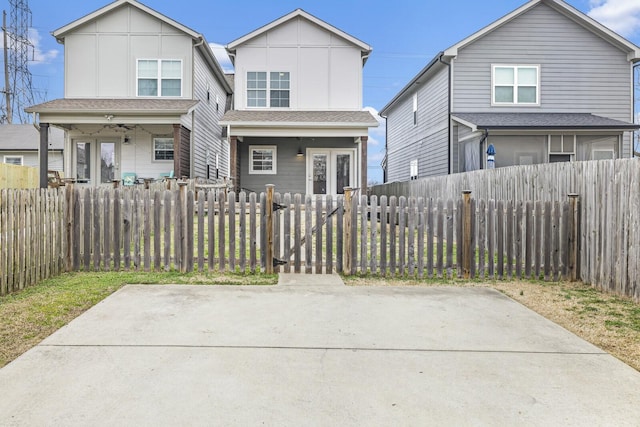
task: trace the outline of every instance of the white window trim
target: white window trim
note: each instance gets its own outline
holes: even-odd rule
[[[415,126],[417,126],[417,121],[418,101],[418,94],[414,92],[412,100],[413,106],[413,112],[412,117],[414,127]]]
[[[184,74],[183,61],[182,59],[162,58],[161,59],[155,58],[136,58],[136,73],[135,78],[136,84],[135,93],[136,97],[141,98],[181,98],[184,93]],[[158,84],[158,93],[156,96],[146,95],[144,96],[138,95],[139,91],[139,61],[154,61],[158,62],[158,74],[157,78]],[[162,85],[161,87],[162,79],[162,73],[161,62],[164,61],[180,61],[180,95],[176,96],[162,96]]]
[[[263,109],[286,110],[291,109],[291,98],[292,88],[291,90],[292,83],[291,79],[293,74],[289,71],[280,70],[276,71],[263,70],[257,71],[254,70],[245,72],[245,94],[245,104],[247,109]],[[289,73],[289,107],[270,107],[271,99],[271,72],[276,73]],[[248,73],[253,72],[257,73],[260,72],[266,72],[266,81],[267,85],[265,90],[266,92],[266,104],[264,107],[260,106],[249,106],[248,103],[249,98],[248,95],[249,88],[248,87]],[[283,90],[281,89],[273,89],[276,90]]]
[[[415,159],[410,161],[410,180],[414,180],[418,179],[419,175],[419,164],[417,159]]]
[[[535,107],[540,106],[540,90],[541,84],[540,65],[530,64],[492,64],[491,75],[491,106],[503,106],[526,107]],[[535,68],[537,77],[536,86],[536,103],[517,103],[518,96],[517,92],[518,84],[517,77],[518,73],[514,72],[514,102],[495,102],[495,68],[514,68],[514,71],[519,68]]]
[[[612,148],[594,148],[593,150],[592,148],[591,158],[594,159],[594,154],[597,152],[606,152],[611,153],[611,157],[612,159],[616,159],[616,153],[614,149]]]
[[[273,175],[277,174],[277,146],[273,145],[251,145],[248,147],[249,153],[249,171],[248,171],[250,175]],[[253,158],[252,151],[255,150],[265,150],[265,149],[273,151],[273,166],[272,170],[268,171],[262,170],[254,170],[253,163]]]
[[[24,156],[20,155],[4,155],[3,162],[4,164],[8,164],[15,165],[12,163],[7,162],[8,159],[20,159],[20,165],[17,166],[24,166]]]
[[[164,136],[156,135],[152,137],[152,146],[151,159],[153,163],[174,163],[174,159],[168,160],[164,159],[156,159],[156,151],[155,146],[157,138],[158,139],[174,139],[173,136]],[[174,154],[174,158],[175,158],[175,140],[174,142],[174,146],[173,150]]]
[[[576,152],[576,134],[556,134],[547,136],[548,142],[548,154],[554,154],[563,155],[569,154],[573,156]],[[560,136],[561,138],[562,151],[552,151],[551,146],[551,136]],[[572,145],[572,151],[564,151],[565,141],[565,137],[569,137],[573,140],[567,142]]]

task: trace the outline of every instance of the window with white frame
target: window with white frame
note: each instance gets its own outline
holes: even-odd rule
[[[253,71],[247,73],[247,107],[259,107],[286,108],[290,106],[290,72],[259,72]],[[269,79],[266,78],[269,73]]]
[[[575,135],[561,134],[563,135],[549,135],[548,139],[549,153],[549,163],[562,162],[567,162],[573,160],[575,153],[576,139]]]
[[[157,137],[153,139],[153,161],[174,161],[174,139],[169,137]]]
[[[410,180],[414,180],[418,179],[418,160],[416,159],[410,161]]]
[[[497,105],[539,105],[539,66],[535,65],[492,65],[492,104]]]
[[[615,159],[615,153],[614,149],[610,148],[598,148],[592,150],[592,159],[595,160],[606,160]]]
[[[5,155],[3,160],[5,164],[10,164],[20,166],[24,165],[23,164],[23,156],[9,155]]]
[[[418,97],[416,92],[413,96],[413,125],[417,125],[417,119],[418,101]]]
[[[249,174],[276,174],[277,170],[277,150],[276,146],[249,146]]]
[[[137,61],[137,95],[143,97],[178,97],[182,96],[182,60],[169,60],[145,59]]]

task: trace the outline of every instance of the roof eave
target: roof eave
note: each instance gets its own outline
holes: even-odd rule
[[[64,38],[66,34],[72,31],[76,28],[89,22],[123,5],[128,4],[141,10],[170,25],[180,30],[194,38],[198,38],[200,34],[193,30],[143,4],[133,0],[117,0],[68,24],[55,30],[51,33],[60,43],[64,43]]]
[[[583,130],[596,131],[600,130],[613,131],[631,131],[640,129],[640,125],[626,125],[618,126],[620,125],[590,126],[592,125],[584,126],[565,126],[567,125],[560,126],[556,125],[546,126],[525,126],[499,125],[495,126],[489,125],[476,125],[478,129],[487,130],[536,130],[540,131],[551,130],[565,130],[570,131]]]
[[[363,122],[359,123],[349,122],[343,122],[339,123],[333,122],[284,122],[262,121],[221,121],[218,123],[222,126],[229,126],[250,127],[257,128],[261,127],[280,128],[294,128],[298,127],[313,128],[339,128],[343,129],[348,128],[366,128],[377,127],[380,125],[376,122]]]

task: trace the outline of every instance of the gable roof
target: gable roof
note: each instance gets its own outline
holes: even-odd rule
[[[0,126],[0,151],[35,151],[39,150],[40,139],[40,135],[37,129],[31,124],[4,124]],[[63,150],[64,146],[64,130],[53,127],[49,127],[49,150]]]
[[[209,44],[203,35],[188,27],[170,18],[135,0],[117,0],[56,30],[51,33],[59,43],[64,44],[64,39],[66,35],[83,25],[126,5],[136,8],[181,31],[188,35],[196,42],[194,46],[202,52],[206,60],[226,92],[229,94],[233,93],[233,89],[229,84],[222,69]]]
[[[640,60],[640,48],[616,33],[585,14],[581,12],[562,0],[532,0],[489,25],[476,32],[445,50],[444,55],[448,57],[456,56],[460,49],[509,22],[540,4],[544,4],[548,6],[614,45],[628,53],[628,60],[633,62]]]
[[[404,94],[436,65],[446,59],[454,58],[462,48],[474,42],[518,17],[540,4],[545,4],[590,31],[608,41],[623,51],[627,51],[627,60],[631,62],[640,61],[640,48],[634,44],[568,4],[562,0],[531,0],[522,6],[446,49],[440,52],[401,90],[379,111],[383,116]]]
[[[226,47],[229,52],[233,53],[237,47],[256,37],[269,31],[283,24],[296,18],[301,17],[317,25],[327,31],[341,38],[358,47],[362,51],[363,61],[363,66],[372,50],[372,47],[353,36],[337,28],[318,18],[299,8],[247,34],[229,43]]]
[[[56,30],[51,33],[58,41],[62,43],[66,34],[85,24],[94,20],[105,14],[109,13],[113,10],[125,5],[129,5],[145,12],[163,22],[189,35],[195,39],[201,38],[200,34],[193,30],[143,4],[134,0],[117,0],[64,26]]]
[[[230,125],[239,126],[262,126],[297,127],[301,125],[313,127],[378,127],[378,123],[369,111],[285,111],[259,110],[231,110],[226,113],[219,122],[223,126]]]

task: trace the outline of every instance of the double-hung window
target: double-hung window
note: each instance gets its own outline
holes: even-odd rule
[[[290,72],[260,72],[252,71],[247,73],[247,107],[261,107],[286,108],[290,106]]]
[[[571,134],[567,135],[549,135],[548,139],[549,153],[549,163],[562,162],[568,162],[573,160],[576,152],[576,136]]]
[[[143,97],[178,97],[182,96],[182,60],[168,60],[146,59],[144,60],[138,60],[137,75],[137,95]]]
[[[172,161],[174,158],[174,139],[167,137],[157,137],[153,139],[153,161]]]
[[[492,68],[492,105],[539,105],[539,66],[535,65],[494,65]]]
[[[277,170],[277,150],[276,146],[249,146],[249,174],[276,174]]]

